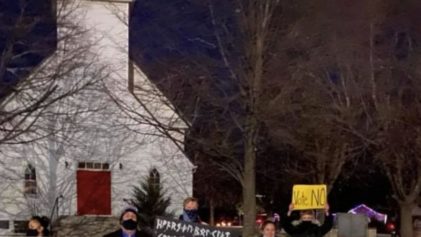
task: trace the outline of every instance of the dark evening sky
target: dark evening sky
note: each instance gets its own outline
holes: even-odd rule
[[[130,25],[130,49],[132,58],[148,73],[148,66],[155,66],[164,60],[179,60],[195,58],[200,65],[200,59],[205,55],[207,60],[212,59],[220,62],[220,56],[215,38],[213,33],[214,29],[211,20],[208,6],[200,1],[178,0],[168,2],[164,0],[144,1],[136,1],[132,9]],[[13,34],[13,26],[17,21],[21,13],[26,17],[25,25],[31,22],[34,18],[39,19],[34,26],[29,34],[23,34],[20,39],[13,47],[13,55],[26,52],[18,57],[8,60],[6,73],[1,73],[1,83],[13,83],[17,77],[25,77],[31,68],[37,65],[53,51],[56,41],[55,31],[56,27],[52,14],[51,1],[39,0],[30,0],[23,8],[18,1],[0,0],[0,51],[5,52],[7,43]],[[215,1],[215,11],[221,16],[225,16],[225,20],[229,20],[230,12],[225,3],[221,4]],[[219,79],[222,71],[220,67],[216,72],[216,77]]]
[[[0,49],[3,59],[9,55],[14,56],[6,62],[6,71],[0,71],[1,79],[2,84],[14,83],[17,77],[25,77],[33,67],[37,65],[50,54],[54,51],[56,39],[56,26],[51,5],[49,1],[39,0],[28,1],[23,7],[19,1],[0,0]],[[21,24],[26,26],[21,29],[13,27],[17,22],[21,22]],[[14,43],[13,47],[8,47],[12,40]],[[12,48],[11,54],[5,51]],[[31,28],[29,35],[25,30]],[[32,27],[27,26],[33,23]]]

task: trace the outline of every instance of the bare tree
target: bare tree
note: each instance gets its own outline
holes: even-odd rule
[[[399,4],[389,4],[387,8],[396,10],[396,14],[389,15],[379,22],[371,21],[367,31],[368,50],[369,54],[368,65],[369,84],[366,98],[371,98],[366,102],[367,123],[370,128],[368,133],[370,138],[374,142],[370,145],[371,151],[382,165],[391,185],[394,197],[400,207],[400,235],[405,236],[413,236],[413,229],[411,212],[417,203],[417,199],[421,194],[421,160],[419,156],[419,101],[418,94],[420,93],[419,72],[414,63],[419,61],[421,51],[413,44],[420,31],[411,27],[413,21],[419,21],[419,16],[414,12],[420,9],[421,5],[414,1],[407,1],[403,6]],[[405,10],[405,17],[401,16]]]
[[[74,169],[78,167],[78,161],[103,162],[118,170],[118,160],[134,158],[126,156],[136,150],[144,150],[138,160],[142,160],[145,169],[157,166],[162,172],[162,180],[172,180],[177,187],[171,187],[170,195],[186,196],[191,193],[191,187],[185,185],[191,178],[191,167],[174,147],[164,140],[162,136],[156,136],[156,129],[148,124],[137,123],[120,111],[105,93],[104,85],[112,87],[112,91],[122,98],[127,97],[127,78],[117,73],[123,71],[118,65],[110,65],[102,56],[109,56],[101,51],[116,47],[127,49],[127,43],[114,42],[102,48],[97,41],[110,35],[102,35],[95,25],[91,29],[87,23],[84,5],[91,1],[72,1],[64,0],[55,5],[58,32],[53,36],[57,38],[57,45],[54,52],[33,71],[6,89],[2,101],[2,135],[2,157],[0,165],[0,177],[3,189],[0,194],[6,214],[14,215],[18,206],[26,205],[33,214],[45,214],[53,208],[54,200],[62,194],[64,199],[60,214],[73,214],[74,201],[76,197]],[[28,163],[36,165],[38,174],[36,197],[22,195],[22,182],[25,174],[21,167]],[[113,184],[113,196],[124,198],[127,192],[123,187],[137,174],[137,167],[124,167],[130,175],[123,176]],[[143,152],[150,159],[150,163],[142,159]],[[114,38],[106,38],[105,42],[109,43]],[[32,31],[28,24],[28,34]],[[181,207],[181,198],[177,203]],[[30,213],[18,213],[26,216]],[[168,125],[177,127],[176,123]],[[5,65],[9,65],[4,57]],[[21,25],[15,27],[27,27]]]
[[[3,15],[5,19],[13,18],[11,25],[3,21],[2,27],[6,34],[6,38],[1,58],[0,69],[0,78],[11,81],[7,84],[2,83],[1,92],[1,116],[0,123],[2,135],[0,139],[0,143],[20,143],[48,135],[46,129],[39,127],[37,123],[48,107],[64,98],[71,96],[86,87],[95,83],[105,76],[101,65],[86,64],[87,61],[94,61],[94,55],[90,50],[92,42],[86,41],[75,48],[75,42],[81,42],[86,30],[78,26],[77,19],[69,19],[77,7],[76,1],[68,1],[64,4],[58,4],[54,1],[47,1],[36,7],[29,1],[19,1],[14,12],[10,12],[11,16]],[[40,29],[49,29],[48,35],[39,33]],[[33,8],[41,8],[40,12],[36,15]],[[61,28],[62,32],[56,32],[56,27]],[[40,64],[35,66],[34,62]],[[91,69],[95,66],[95,71]],[[43,61],[38,59],[42,57]],[[20,136],[24,134],[29,136]]]
[[[380,161],[389,180],[394,194],[393,196],[399,205],[400,209],[400,232],[402,236],[412,236],[413,232],[412,219],[412,210],[417,204],[417,199],[421,194],[421,159],[419,155],[419,127],[420,125],[418,120],[420,109],[418,94],[420,93],[419,74],[417,70],[410,65],[412,60],[418,61],[419,55],[419,50],[414,50],[403,63],[391,57],[389,62],[384,62],[390,66],[388,70],[382,70],[377,67],[373,67],[374,71],[383,71],[377,76],[373,76],[373,86],[370,94],[372,99],[372,111],[369,115],[372,139],[376,142],[371,147],[375,157]]]
[[[150,92],[142,94],[142,84],[133,83],[134,95],[137,102],[136,106],[126,104],[114,96],[115,100],[120,106],[125,111],[139,123],[151,125],[158,128],[161,134],[156,135],[169,137],[183,151],[184,145],[182,138],[187,135],[185,128],[192,132],[199,121],[197,115],[200,114],[202,120],[206,109],[210,109],[209,114],[221,113],[221,122],[217,127],[231,131],[231,136],[222,135],[229,139],[233,138],[241,142],[236,150],[224,149],[228,147],[233,148],[232,144],[224,147],[217,141],[210,141],[199,136],[189,137],[209,151],[218,154],[220,158],[213,160],[240,182],[243,192],[244,212],[245,214],[243,236],[253,236],[255,232],[256,203],[255,196],[255,173],[257,142],[262,121],[259,116],[264,102],[261,99],[265,93],[263,90],[270,60],[270,46],[275,40],[278,27],[274,20],[281,6],[280,1],[273,0],[257,1],[235,1],[227,3],[212,1],[205,3],[196,4],[206,10],[212,29],[211,35],[218,55],[218,61],[204,55],[205,61],[183,57],[187,64],[179,68],[162,68],[168,62],[160,62],[155,72],[162,76],[158,81],[157,88]],[[171,79],[181,79],[186,76],[192,90],[188,100],[184,97],[171,96],[175,88],[165,87],[165,82],[171,83]],[[151,98],[155,98],[161,101],[166,101],[167,108],[153,108],[143,102]],[[219,76],[225,77],[233,90],[212,83],[211,80],[217,79],[220,70]],[[216,14],[217,10],[227,7],[234,18],[231,22],[224,16]],[[173,121],[174,114],[182,115],[183,126],[176,126],[180,124]],[[201,42],[210,42],[197,38]],[[218,93],[209,91],[217,89]],[[163,94],[170,99],[164,99]],[[165,72],[160,74],[159,69]],[[146,69],[146,74],[151,71]],[[229,29],[235,29],[231,33]],[[226,142],[232,143],[232,139]],[[187,105],[182,103],[188,101]]]
[[[413,10],[408,10],[407,18],[402,15],[388,20],[388,11],[399,9],[391,4],[373,1],[357,1],[350,7],[344,3],[332,3],[320,4],[305,2],[288,5],[286,1],[246,1],[224,8],[234,10],[239,21],[224,18],[216,13],[220,2],[211,2],[207,4],[211,24],[214,28],[212,43],[203,38],[194,38],[218,49],[219,59],[201,61],[180,57],[179,61],[168,59],[157,62],[144,72],[152,78],[158,76],[158,86],[169,99],[169,110],[181,115],[194,140],[219,156],[215,161],[242,183],[246,216],[244,236],[251,236],[255,212],[255,175],[256,153],[262,128],[268,128],[270,137],[278,144],[288,145],[300,155],[312,174],[310,182],[325,182],[331,186],[338,176],[344,163],[364,149],[370,148],[375,156],[383,162],[402,208],[402,233],[411,236],[408,211],[414,202],[413,197],[419,197],[419,170],[407,167],[418,167],[417,148],[417,118],[418,71],[415,66],[418,61],[418,51],[414,43],[419,34],[411,23],[419,20]],[[141,110],[125,109],[140,122],[160,127],[163,135],[172,137],[179,147],[183,148],[184,143],[170,134],[176,132],[182,136],[186,135],[183,129],[172,129],[171,116],[163,124],[151,109],[139,102]],[[202,121],[205,113],[223,115],[216,128],[228,131],[214,141],[198,136],[210,133],[193,133],[196,123]],[[174,81],[188,83],[191,96],[183,94]],[[208,83],[218,77],[227,78],[229,86],[216,83]],[[240,153],[226,134],[231,134],[233,140],[241,140]],[[404,9],[418,9],[418,3],[407,1]],[[224,68],[225,72],[212,77],[212,71]],[[278,8],[292,10],[283,14],[275,13]],[[277,18],[282,15],[286,20],[283,25]],[[180,109],[186,97],[190,98],[184,108]],[[169,96],[177,87],[179,94]],[[407,134],[403,137],[396,135],[397,131]],[[393,145],[396,137],[400,138],[397,142],[400,146]],[[274,45],[271,40],[281,41]],[[228,27],[233,21],[237,25]],[[279,46],[282,41],[287,47]],[[280,56],[283,51],[288,57]],[[285,22],[293,23],[288,27]],[[220,147],[221,141],[227,142]],[[240,29],[239,33],[232,29]]]
[[[92,97],[99,94],[100,83],[107,75],[104,66],[96,62],[96,55],[92,49],[93,42],[87,40],[87,30],[80,25],[80,20],[75,13],[80,9],[77,1],[58,2],[54,1],[41,4],[45,9],[35,15],[33,10],[41,6],[33,6],[31,1],[18,1],[15,11],[8,14],[18,14],[11,25],[1,24],[7,28],[6,41],[1,60],[2,69],[0,74],[1,78],[14,78],[9,85],[2,85],[1,112],[1,125],[2,163],[0,167],[2,182],[5,186],[1,193],[4,211],[12,210],[10,215],[16,215],[16,207],[28,204],[33,213],[40,211],[44,214],[53,208],[54,200],[61,194],[71,192],[72,183],[68,174],[60,174],[60,168],[74,164],[71,160],[62,157],[76,147],[81,147],[81,133],[86,125],[86,121],[93,123],[93,115],[97,112],[107,108],[102,100],[96,100]],[[22,181],[26,175],[24,167],[28,164],[37,169],[38,175],[38,183],[34,185],[32,191],[38,193],[40,198],[26,198],[26,194],[22,194]],[[38,61],[39,65],[25,64],[25,60],[31,60],[32,54],[45,57],[43,61]],[[51,30],[50,34],[33,37],[40,28]],[[86,106],[87,98],[91,98],[91,106]],[[44,42],[51,42],[46,46]],[[16,52],[16,48],[23,49]],[[69,194],[66,198],[72,199]],[[45,21],[50,25],[46,26]]]
[[[418,123],[416,119],[418,112],[417,96],[419,88],[418,77],[418,70],[412,66],[419,59],[419,50],[413,44],[419,33],[411,24],[420,19],[411,9],[419,9],[419,3],[408,1],[403,5],[399,4],[371,1],[356,1],[351,8],[343,6],[341,2],[330,5],[317,5],[323,14],[318,17],[310,15],[295,26],[295,34],[301,34],[302,42],[297,39],[295,51],[301,59],[310,58],[310,63],[305,65],[313,75],[320,75],[320,68],[326,71],[328,82],[321,87],[313,87],[316,92],[332,88],[343,88],[338,91],[334,90],[330,93],[334,106],[332,111],[342,111],[328,127],[340,125],[341,130],[329,136],[337,141],[340,149],[342,130],[352,135],[344,140],[348,144],[357,138],[357,148],[361,145],[384,165],[384,169],[394,190],[396,200],[401,208],[401,235],[412,236],[410,211],[419,195],[419,158],[415,155],[417,151],[417,131]],[[330,121],[332,114],[322,110],[327,117],[323,116],[324,121]],[[345,9],[341,14],[337,14],[337,9]],[[328,21],[329,17],[333,17],[336,21]],[[353,148],[344,154],[352,154]],[[317,136],[318,141],[324,137]],[[310,98],[320,98],[315,96]]]
[[[195,163],[197,167],[194,178],[194,186],[197,187],[194,191],[195,197],[204,202],[209,209],[209,225],[215,225],[216,218],[215,213],[216,208],[228,207],[232,207],[241,202],[241,187],[239,186],[237,181],[219,165],[208,161],[213,158],[205,157],[195,157]],[[196,156],[200,156],[198,151]],[[201,156],[206,156],[202,152]]]

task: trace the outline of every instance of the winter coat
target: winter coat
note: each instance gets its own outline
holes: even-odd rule
[[[118,229],[118,230],[107,234],[102,237],[123,237],[122,229]],[[140,230],[136,231],[135,236],[136,237],[151,237],[153,236],[149,234],[144,231],[138,231]]]
[[[50,231],[49,230],[45,228],[43,231],[42,235],[43,237],[47,237],[50,236]],[[32,235],[29,235],[27,232],[26,236],[30,236]]]
[[[333,223],[333,219],[332,215],[327,215],[323,224],[318,223],[318,221],[310,221],[292,220],[292,218],[288,216],[284,217],[282,225],[285,231],[289,236],[294,237],[322,237],[331,230]]]
[[[199,215],[193,223],[200,224],[202,224],[203,223],[200,218]],[[179,220],[182,221],[186,221],[184,218],[183,214],[182,213],[179,217]]]

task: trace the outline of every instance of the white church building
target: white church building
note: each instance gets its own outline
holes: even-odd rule
[[[57,51],[43,62],[42,68],[53,68],[57,66],[68,51],[76,48],[80,45],[89,44],[89,53],[80,57],[86,59],[86,65],[77,64],[83,68],[65,76],[71,78],[81,78],[101,75],[100,83],[108,89],[101,91],[85,91],[55,104],[48,109],[52,114],[69,113],[65,118],[50,116],[41,121],[52,133],[33,142],[14,145],[2,145],[0,155],[0,236],[20,232],[31,215],[44,215],[48,217],[85,216],[100,216],[105,217],[118,216],[128,200],[132,199],[133,186],[139,186],[139,181],[148,176],[162,183],[167,195],[171,198],[170,210],[177,214],[181,212],[183,199],[192,194],[193,165],[183,152],[181,146],[173,139],[168,139],[154,123],[170,124],[180,129],[186,127],[163,95],[129,59],[128,40],[129,33],[128,22],[131,0],[57,0],[57,19],[62,15],[82,29],[83,37],[79,35],[68,41],[58,41]],[[58,23],[57,33],[59,38],[69,32],[68,24]],[[68,13],[61,5],[71,3],[72,12]],[[183,135],[172,134],[183,141]],[[100,70],[100,73],[92,73],[88,71]],[[70,85],[62,83],[63,88]]]

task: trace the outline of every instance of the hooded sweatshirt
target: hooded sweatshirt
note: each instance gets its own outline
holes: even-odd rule
[[[285,231],[289,236],[294,237],[322,237],[331,230],[333,223],[333,219],[332,215],[326,215],[324,223],[321,225],[319,221],[315,220],[310,221],[294,220],[289,216],[285,216],[283,219],[282,225]]]

